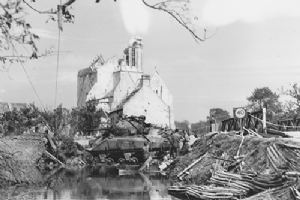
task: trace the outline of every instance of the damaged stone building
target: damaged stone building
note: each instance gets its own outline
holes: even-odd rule
[[[104,110],[112,116],[146,116],[146,122],[165,128],[174,128],[173,99],[172,95],[157,71],[154,72],[151,76],[143,72],[143,46],[142,39],[136,38],[130,41],[128,46],[124,51],[124,57],[121,59],[112,59],[103,63],[98,62],[90,67],[83,69],[78,72],[77,83],[77,106],[80,107],[85,105],[87,101],[94,100],[98,101],[98,107]]]

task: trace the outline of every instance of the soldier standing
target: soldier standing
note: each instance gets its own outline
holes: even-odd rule
[[[175,158],[178,154],[178,152],[180,148],[180,143],[181,137],[179,133],[177,132],[173,133],[173,131],[170,136],[171,149],[170,153],[173,158]]]

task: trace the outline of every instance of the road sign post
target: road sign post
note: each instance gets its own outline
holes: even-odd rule
[[[239,123],[241,134],[243,131],[242,120],[245,116],[246,114],[246,110],[243,108],[236,108],[234,111],[234,116],[239,119]]]

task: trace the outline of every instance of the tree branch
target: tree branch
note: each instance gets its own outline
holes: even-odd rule
[[[67,2],[62,5],[65,6],[66,6],[66,7],[71,5],[77,0],[68,0]]]
[[[205,41],[207,39],[206,36],[206,32],[205,30],[204,37],[202,38],[196,34],[194,30],[191,29],[181,17],[181,15],[177,12],[173,10],[169,10],[161,6],[162,5],[168,2],[170,2],[170,0],[165,1],[152,5],[145,1],[147,0],[142,0],[143,4],[153,9],[163,11],[167,13],[173,18],[182,26],[191,33],[193,37],[197,42],[200,41]]]
[[[26,1],[24,0],[22,1],[31,9],[40,14],[57,14],[57,10],[55,11],[52,9],[51,9],[47,11],[41,11],[35,8],[30,4]]]
[[[165,0],[158,3],[152,5],[147,2],[146,0],[142,0],[143,4],[148,7],[157,10],[162,11],[168,14],[174,19],[191,34],[196,41],[205,41],[205,40],[210,38],[211,37],[207,37],[207,30],[205,29],[202,37],[197,34],[195,30],[192,29],[187,21],[190,21],[188,20],[189,19],[185,20],[181,17],[185,15],[183,14],[182,14],[173,9],[168,9],[167,6],[168,3],[172,3],[172,0]],[[39,10],[31,5],[31,4],[26,1],[28,0],[23,0],[24,3],[31,9],[40,14],[57,14],[58,10],[56,9],[52,9],[44,11]],[[78,0],[69,0],[62,5],[61,5],[64,9],[69,6],[76,2]],[[98,2],[100,1],[95,1]],[[113,0],[115,1],[117,0]]]
[[[56,9],[57,10],[51,9],[46,11],[42,11],[35,8],[29,3],[25,0],[22,1],[28,6],[28,7],[36,12],[38,12],[40,14],[57,14],[58,10]],[[61,6],[65,8],[73,4],[76,0],[68,0],[67,2],[61,5]]]

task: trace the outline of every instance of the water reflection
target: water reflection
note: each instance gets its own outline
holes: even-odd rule
[[[36,187],[34,190],[36,195],[31,194],[30,199],[45,200],[72,200],[76,199],[85,200],[155,200],[174,200],[175,198],[168,195],[167,191],[167,187],[169,184],[168,180],[158,175],[147,175],[135,173],[124,175],[119,175],[115,169],[98,168],[96,169],[87,169],[79,172],[63,171],[52,180],[47,187],[37,189]],[[24,197],[26,190],[18,193]],[[12,199],[18,199],[17,197]],[[19,196],[17,195],[13,197]]]

